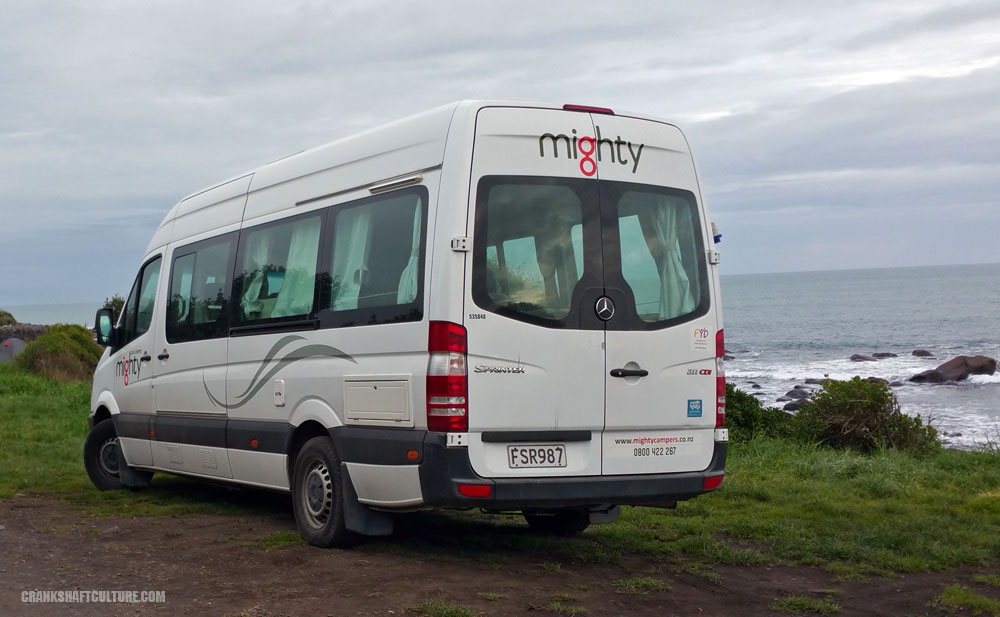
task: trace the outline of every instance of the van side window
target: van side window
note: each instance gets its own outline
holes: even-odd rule
[[[209,240],[175,250],[170,276],[170,294],[165,327],[167,342],[172,343],[209,339],[228,335],[228,311],[230,288],[229,279],[232,267],[235,235]]]
[[[331,240],[328,298],[322,318],[324,327],[384,323],[422,319],[422,298],[424,229],[426,190],[422,187],[331,208],[329,236]]]
[[[151,324],[153,316],[158,280],[162,259],[158,256],[146,264],[137,277],[124,308],[121,323],[124,327],[123,344],[127,343],[147,332]]]
[[[287,320],[306,317],[313,313],[317,262],[323,218],[317,214],[245,230],[240,237],[236,285],[236,320],[238,324],[251,324],[271,319]]]

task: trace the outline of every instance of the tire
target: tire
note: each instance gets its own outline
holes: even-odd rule
[[[295,461],[292,483],[292,495],[294,516],[301,535],[309,544],[323,548],[335,547],[342,548],[353,545],[360,540],[360,536],[346,529],[343,499],[343,488],[339,458],[331,440],[326,437],[315,437],[304,444]]]
[[[123,488],[119,470],[120,465],[119,444],[112,420],[109,418],[97,423],[87,436],[84,447],[84,461],[87,474],[94,485],[100,490],[114,490]]]
[[[570,536],[578,534],[585,530],[590,524],[589,514],[582,510],[563,510],[553,513],[542,514],[525,512],[524,517],[530,528],[539,532],[563,536]]]

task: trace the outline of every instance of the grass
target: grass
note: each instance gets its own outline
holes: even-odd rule
[[[436,599],[432,600],[425,600],[419,604],[403,608],[404,613],[411,613],[423,617],[476,617],[477,613],[473,610],[450,603],[442,599]]]
[[[986,615],[993,617],[1000,617],[1000,601],[975,593],[967,587],[958,584],[946,587],[938,598],[931,602],[930,606],[949,612],[968,610],[975,616]]]
[[[976,452],[945,450],[919,457],[888,450],[865,455],[767,438],[731,444],[726,479],[719,491],[679,504],[675,510],[625,507],[616,524],[594,526],[574,539],[529,532],[521,517],[467,512],[415,514],[400,518],[395,537],[368,541],[358,550],[466,559],[484,568],[502,568],[509,559],[529,558],[542,572],[559,573],[563,565],[586,563],[623,566],[626,560],[640,555],[711,580],[719,580],[718,566],[754,566],[768,563],[821,566],[845,578],[968,567],[996,568],[1000,561],[1000,450]],[[0,500],[22,493],[56,494],[81,508],[85,516],[106,517],[219,513],[245,518],[292,519],[288,496],[249,490],[235,490],[157,473],[150,489],[138,492],[94,490],[82,466],[82,447],[87,431],[89,384],[53,382],[8,365],[0,365],[0,491]],[[283,536],[265,537],[262,542],[288,543],[292,531]]]
[[[564,594],[560,593],[553,596],[550,602],[537,608],[540,610],[568,616],[583,615],[588,613],[588,609],[580,605],[568,603],[573,602],[578,602],[579,599],[569,594]]]
[[[618,593],[625,594],[646,594],[652,592],[663,591],[671,588],[661,581],[651,577],[630,577],[628,578],[616,579],[613,581]]]
[[[256,540],[255,545],[266,550],[272,550],[292,545],[304,544],[303,539],[297,531],[277,531],[264,535]]]
[[[1000,575],[990,574],[986,574],[984,575],[977,575],[973,577],[973,581],[979,583],[995,587],[1000,588]]]
[[[508,597],[506,594],[493,592],[477,592],[476,595],[478,598],[493,602],[505,599]]]
[[[809,614],[826,615],[831,615],[840,612],[840,606],[828,599],[820,599],[797,595],[791,595],[774,601],[769,607],[772,611],[795,615],[805,615]]]

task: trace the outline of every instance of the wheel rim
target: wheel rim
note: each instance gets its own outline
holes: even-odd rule
[[[302,482],[300,497],[302,507],[307,523],[315,529],[323,528],[329,520],[333,509],[334,495],[332,478],[329,469],[323,461],[317,459],[311,461]]]
[[[104,441],[99,448],[98,457],[98,463],[102,473],[114,478],[119,476],[119,442],[117,437],[113,437]]]

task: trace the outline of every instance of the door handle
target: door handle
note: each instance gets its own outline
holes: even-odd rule
[[[157,356],[157,359],[163,361],[161,360],[165,360],[169,358],[169,353],[165,352],[163,352]]]
[[[647,370],[643,369],[630,369],[618,368],[610,371],[610,376],[620,378],[629,377],[645,377],[649,374]]]
[[[147,353],[140,357],[140,361],[142,362],[146,362],[151,361],[152,357]]]

